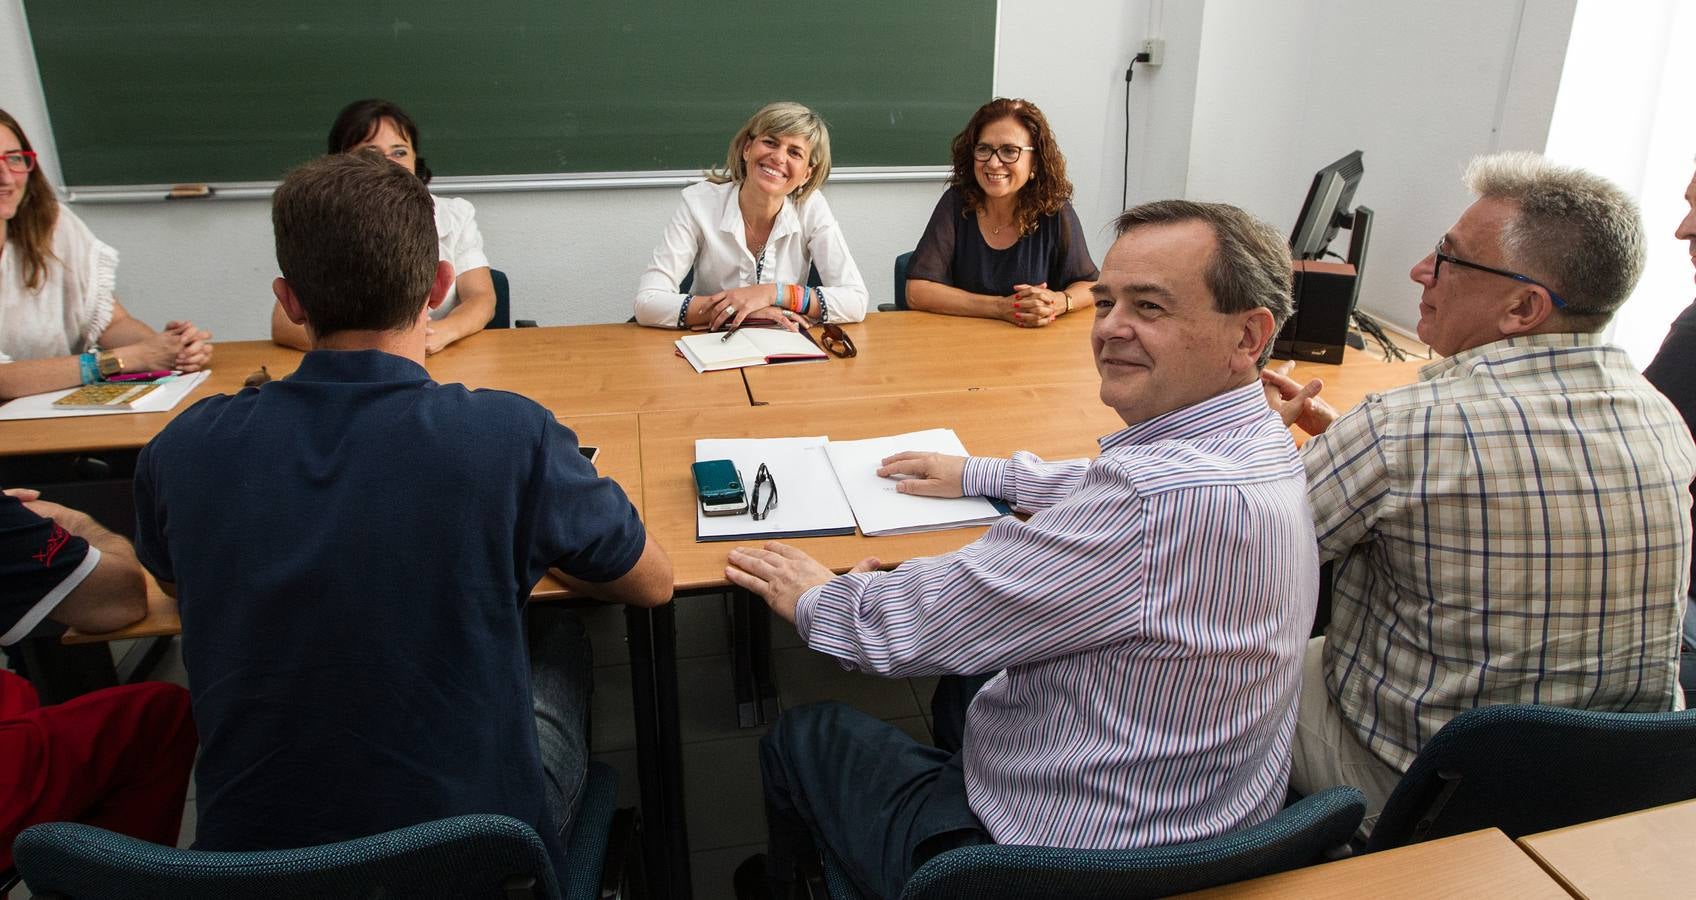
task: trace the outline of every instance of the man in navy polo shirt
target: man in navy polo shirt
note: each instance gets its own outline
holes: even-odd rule
[[[576,618],[559,610],[533,610],[526,639],[526,596],[549,566],[557,566],[585,594],[640,606],[669,600],[672,569],[621,490],[581,457],[575,435],[534,402],[513,394],[434,383],[424,368],[426,325],[455,277],[450,264],[438,262],[431,197],[416,177],[370,153],[324,157],[292,172],[273,196],[273,221],[279,267],[274,293],[291,320],[306,327],[314,346],[291,376],[235,395],[209,398],[188,409],[142,451],[135,478],[138,558],[180,601],[185,662],[203,747],[197,770],[197,849],[244,850],[315,845],[475,811],[511,815],[535,826],[559,865],[586,762],[589,647]]]

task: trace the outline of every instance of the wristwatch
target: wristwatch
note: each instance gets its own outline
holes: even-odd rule
[[[114,351],[102,350],[97,355],[97,365],[102,378],[108,378],[123,371],[123,362]]]

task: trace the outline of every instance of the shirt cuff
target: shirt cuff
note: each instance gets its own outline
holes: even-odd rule
[[[962,477],[962,491],[965,496],[993,497],[1009,501],[1014,501],[1012,485],[1007,483],[1011,460],[994,458],[968,457],[965,462]]]
[[[12,646],[27,636],[73,591],[95,570],[101,558],[100,550],[91,544],[82,562],[56,586],[24,613],[11,630],[0,636],[0,646]]]
[[[812,628],[814,608],[824,589],[829,582],[823,585],[818,585],[805,591],[798,600],[795,612],[795,626],[799,635],[805,643]]]

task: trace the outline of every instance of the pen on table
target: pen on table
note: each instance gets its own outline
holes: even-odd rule
[[[114,375],[104,379],[110,382],[151,381],[175,374],[173,370],[153,370],[155,371],[140,372]]]

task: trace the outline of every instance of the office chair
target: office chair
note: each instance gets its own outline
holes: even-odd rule
[[[1364,800],[1356,789],[1340,785],[1305,798],[1258,825],[1211,839],[1162,847],[1127,850],[1087,850],[991,844],[952,849],[930,860],[917,870],[902,889],[901,900],[1017,900],[1030,897],[1116,898],[1160,897],[1299,868],[1323,860],[1330,850],[1344,846],[1364,816]],[[862,897],[841,867],[825,853],[825,878],[831,897],[840,900]]]
[[[511,327],[536,327],[537,323],[533,320],[520,320],[512,322],[510,316],[511,304],[509,279],[505,272],[490,267],[490,274],[496,297],[495,310],[485,329],[503,329]]]
[[[1657,713],[1611,713],[1535,705],[1499,705],[1468,710],[1448,722],[1426,744],[1390,796],[1368,842],[1370,852],[1491,827],[1499,828],[1512,838],[1679,801],[1696,798],[1696,711]]]
[[[893,292],[894,302],[890,304],[879,304],[878,308],[879,312],[902,311],[910,309],[907,300],[905,283],[907,279],[907,274],[913,252],[911,251],[898,255],[895,259],[893,273]]]
[[[32,826],[20,834],[13,848],[18,870],[36,898],[58,900],[110,897],[210,900],[235,896],[260,900],[291,898],[452,897],[521,900],[525,898],[580,900],[618,895],[626,883],[626,854],[634,851],[634,811],[615,809],[617,775],[605,764],[591,762],[582,807],[567,846],[568,874],[563,894],[540,838],[528,824],[505,816],[482,814],[452,817],[353,840],[299,849],[244,852],[204,852],[163,847],[91,826],[72,823],[49,823]],[[640,870],[632,867],[632,887],[640,890]]]

